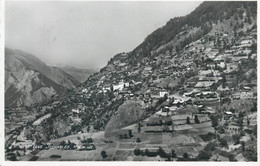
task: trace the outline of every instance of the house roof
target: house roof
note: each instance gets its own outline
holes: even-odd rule
[[[204,81],[202,82],[198,82],[195,86],[195,88],[200,88],[209,87],[213,85],[215,83],[211,81]]]

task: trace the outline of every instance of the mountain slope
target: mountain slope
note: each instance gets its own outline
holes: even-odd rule
[[[230,19],[231,16],[237,15],[238,17],[242,17],[244,10],[249,17],[256,17],[256,12],[257,8],[256,6],[256,2],[243,2],[221,1],[211,2],[207,1],[209,2],[204,2],[199,6],[192,12],[186,16],[182,17],[177,17],[167,22],[165,26],[156,30],[146,38],[144,42],[131,52],[129,56],[133,62],[131,63],[137,63],[141,59],[145,57],[158,55],[158,48],[163,45],[171,41],[182,32],[185,32],[185,30],[189,30],[189,26],[194,28],[199,27],[202,31],[195,35],[190,35],[191,39],[188,40],[188,35],[186,40],[180,40],[177,45],[171,44],[172,45],[167,45],[167,49],[172,49],[173,52],[178,51],[176,47],[180,47],[179,49],[181,49],[192,40],[196,40],[209,32],[212,28],[212,23],[216,23],[220,20]]]
[[[107,126],[111,131],[115,127],[111,124],[114,120],[122,127],[130,122],[125,123],[118,113],[119,107],[130,100],[140,103],[140,107],[145,110],[144,116],[150,116],[155,110],[159,112],[160,105],[165,102],[163,96],[159,99],[151,96],[159,96],[159,92],[168,90],[172,95],[178,92],[185,88],[188,81],[198,75],[198,71],[208,69],[208,64],[214,60],[209,59],[210,53],[218,52],[223,53],[241,42],[242,38],[249,36],[251,32],[256,31],[256,2],[204,2],[190,14],[186,16],[172,19],[164,26],[155,31],[145,39],[145,41],[129,53],[120,53],[110,60],[107,65],[98,72],[90,76],[87,81],[74,89],[67,95],[64,101],[60,101],[59,105],[53,111],[52,117],[49,119],[54,123],[61,121],[68,121],[70,117],[65,115],[72,115],[72,109],[80,111],[81,124],[73,123],[69,126],[54,129],[50,132],[55,135],[55,130],[62,131],[66,131],[70,130],[69,134],[76,133],[87,127],[92,126],[96,130],[104,130]],[[119,114],[127,115],[128,109],[123,109]],[[137,115],[131,123],[140,120],[141,117]],[[217,37],[222,35],[221,40]]]
[[[91,69],[82,69],[73,67],[65,66],[60,66],[62,67],[57,67],[59,68],[70,75],[74,77],[73,78],[77,79],[80,83],[81,83],[85,82],[90,75],[96,72],[97,72],[97,70]]]
[[[50,100],[52,96],[62,94],[66,89],[70,89],[74,87],[80,83],[70,75],[60,69],[51,67],[48,66],[32,55],[23,52],[18,50],[14,50],[7,48],[5,50],[5,101],[6,107],[11,106],[13,107],[26,105],[28,106],[41,103]]]

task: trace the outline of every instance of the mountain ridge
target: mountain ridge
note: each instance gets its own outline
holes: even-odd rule
[[[83,77],[84,71],[76,76],[79,78],[72,77],[69,73],[65,71],[60,68],[52,67],[47,65],[38,58],[33,55],[29,53],[24,52],[20,50],[14,50],[6,47],[5,50],[5,98],[6,102],[5,103],[7,107],[10,106],[15,107],[24,105],[28,106],[42,103],[41,100],[45,103],[49,100],[54,96],[63,94],[66,90],[71,89],[82,83],[77,79]],[[35,99],[34,95],[35,95],[42,99]],[[84,75],[85,78],[91,74],[89,74],[86,76]],[[15,102],[10,100],[15,99]],[[39,92],[35,91],[39,90]]]

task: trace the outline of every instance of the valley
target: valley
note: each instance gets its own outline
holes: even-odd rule
[[[144,41],[132,51],[116,54],[101,70],[90,75],[85,82],[74,86],[47,103],[33,107],[28,106],[24,109],[6,108],[5,126],[6,124],[5,147],[7,160],[40,161],[257,161],[257,51],[256,2],[204,2],[187,16],[174,18],[148,36]],[[22,114],[23,120],[19,118]]]

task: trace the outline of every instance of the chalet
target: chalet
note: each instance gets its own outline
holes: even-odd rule
[[[124,83],[122,82],[118,83],[120,84],[114,85],[113,84],[113,88],[114,92],[116,90],[122,91],[124,87]]]
[[[257,57],[257,54],[255,53],[251,55],[251,58],[254,59]]]
[[[126,63],[122,63],[118,64],[119,67],[123,67],[126,66]]]
[[[172,104],[173,106],[177,106],[178,107],[185,104],[185,101],[182,99],[175,99],[173,103]]]
[[[192,97],[193,96],[193,92],[187,92],[183,94],[183,96],[188,97]]]
[[[82,93],[87,93],[88,91],[85,87],[83,90],[82,88]]]
[[[217,89],[218,94],[219,93],[223,93],[221,94],[227,95],[231,93],[231,91],[229,87],[225,87],[219,86]]]
[[[233,95],[232,93],[232,98],[235,100],[239,100],[240,98],[240,93],[234,93]]]
[[[208,106],[212,106],[218,104],[219,104],[220,100],[217,93],[215,92],[205,91],[207,92],[198,93],[200,94],[195,95],[196,99],[195,102],[199,102],[197,103],[202,104]]]
[[[104,91],[107,90],[111,90],[111,86],[110,85],[107,85],[103,86],[102,90]]]
[[[240,131],[240,126],[230,124],[227,128],[229,131],[235,133]]]
[[[164,97],[166,94],[168,97],[169,93],[165,90],[163,90],[159,92],[159,96],[162,97]]]
[[[243,91],[241,92],[240,93],[240,97],[241,99],[252,98],[254,97],[254,93],[253,92]]]
[[[157,114],[154,114],[158,117],[168,117],[169,116],[169,112],[165,111],[164,112],[161,110],[155,113]]]
[[[237,55],[232,58],[233,62],[239,62],[243,60],[248,60],[248,55],[244,54],[240,54],[242,55]]]
[[[219,52],[218,49],[211,49],[209,53],[207,54],[208,58],[213,59],[217,56]]]
[[[248,48],[252,46],[253,42],[251,39],[246,39],[244,40],[243,40],[239,43],[242,45],[239,45],[243,48],[249,47]]]
[[[233,114],[232,112],[228,111],[227,112],[226,110],[225,115],[230,116],[234,115]]]
[[[87,144],[89,145],[85,145],[85,150],[95,150],[96,148],[94,144]]]
[[[238,67],[237,68],[237,64],[230,63],[226,65],[226,68],[223,72],[227,74],[232,72],[237,71]]]
[[[241,50],[237,51],[236,57],[237,56],[247,56],[253,51],[250,49],[244,49],[246,50]]]
[[[78,109],[72,109],[72,112],[75,114],[79,114],[80,112],[80,110]]]
[[[217,66],[223,69],[227,67],[226,66],[225,62],[219,62],[221,63],[217,64]]]
[[[209,76],[213,77],[212,76],[218,77],[221,76],[220,72],[217,70],[200,70],[198,74],[200,76],[206,76],[211,77]]]
[[[215,82],[211,81],[202,81],[198,82],[195,86],[196,89],[203,90],[208,90],[212,88],[215,84]]]
[[[244,86],[243,89],[243,91],[247,91],[245,92],[251,91],[251,88],[246,86]]]
[[[214,57],[214,62],[224,62],[226,58],[230,55],[230,56],[233,54],[229,54],[225,53],[226,54],[220,54],[217,56],[216,57],[215,59]]]
[[[162,108],[162,112],[169,112],[169,106],[165,106]]]

